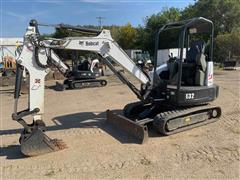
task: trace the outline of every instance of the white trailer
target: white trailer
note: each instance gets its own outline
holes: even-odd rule
[[[180,49],[176,48],[171,48],[173,49],[162,49],[158,50],[157,59],[157,66],[159,66],[163,64],[167,61],[169,60],[169,56],[180,58]],[[184,48],[183,51],[183,57],[185,60],[186,56],[186,48]]]
[[[136,60],[137,58],[137,54],[143,53],[142,52],[142,50],[136,49],[129,49],[124,51],[126,52],[126,53],[131,59]]]

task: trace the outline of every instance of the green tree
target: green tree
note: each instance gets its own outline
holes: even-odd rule
[[[141,36],[145,38],[144,42],[143,40],[143,44],[142,48],[145,50],[148,50],[153,56],[154,51],[156,36],[157,33],[160,28],[167,23],[172,22],[178,21],[181,17],[181,11],[177,8],[166,8],[162,10],[164,11],[151,15],[150,17],[146,17],[145,22],[145,31],[143,32],[143,36]]]
[[[135,48],[133,49],[139,49],[146,50],[146,49],[148,42],[148,33],[147,33],[145,28],[139,25],[136,29],[136,33]]]
[[[119,42],[120,34],[120,26],[111,25],[113,26],[104,27],[105,29],[109,29],[111,33],[112,38],[117,42]]]
[[[182,11],[182,19],[187,19],[195,17],[200,17],[200,16],[204,17],[213,21],[215,26],[215,32],[216,36],[219,32],[226,32],[230,33],[231,31],[234,27],[238,27],[240,24],[240,4],[239,0],[198,0],[194,5],[190,5]]]
[[[129,23],[125,25],[121,27],[120,26],[119,33],[119,37],[117,37],[117,41],[122,48],[125,49],[131,49],[135,48],[136,37],[137,33],[136,29],[132,27],[133,26]]]
[[[239,51],[240,43],[240,31],[238,28],[230,33],[221,34],[216,37],[215,39],[214,56],[215,61],[220,62],[222,62],[228,58],[230,52],[231,57],[229,58],[236,57],[240,57],[240,49]]]

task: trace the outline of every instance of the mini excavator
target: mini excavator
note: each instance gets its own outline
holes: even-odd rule
[[[40,26],[50,26],[48,25],[39,23],[35,20],[31,20],[24,38],[23,46],[17,49],[17,64],[16,79],[14,97],[15,101],[12,119],[21,124],[24,128],[21,134],[19,141],[21,145],[21,152],[27,156],[34,156],[60,150],[66,148],[66,144],[62,140],[56,139],[52,139],[45,134],[46,126],[42,118],[44,111],[44,79],[46,75],[52,67],[56,67],[65,77],[69,77],[70,71],[66,64],[54,52],[55,49],[87,51],[96,53],[102,57],[103,61],[123,83],[127,85],[138,98],[138,102],[131,103],[126,105],[123,110],[123,115],[117,114],[107,109],[107,122],[122,129],[138,138],[142,143],[147,141],[148,137],[148,125],[150,124],[160,133],[164,135],[169,135],[187,130],[210,123],[217,121],[221,115],[221,107],[208,104],[217,98],[219,93],[219,87],[213,83],[213,39],[214,31],[213,24],[210,20],[200,17],[188,20],[166,24],[159,30],[156,36],[155,47],[155,60],[153,70],[148,73],[144,72],[138,67],[112,38],[109,30],[98,30],[60,24],[51,26],[82,32],[93,35],[89,37],[69,37],[60,39],[50,38],[41,38],[38,28]],[[161,41],[161,36],[168,38],[164,33],[177,28],[179,56],[175,57],[169,56],[169,59],[164,63],[159,65],[157,56],[159,47],[167,41]],[[21,90],[22,74],[24,66],[29,71],[29,89],[28,108],[19,112],[17,106]],[[115,69],[112,62],[114,62],[121,66],[141,82],[141,86],[138,88],[126,78],[122,72]],[[32,116],[33,120],[32,124],[28,124],[23,118],[27,116]],[[208,51],[205,50],[205,43],[208,37]],[[171,37],[167,40],[171,43]]]
[[[86,59],[82,61],[80,61],[78,54],[79,51],[74,51],[72,54],[72,64],[71,75],[69,74],[67,79],[65,79],[63,85],[65,90],[65,87],[69,89],[77,89],[91,87],[102,87],[107,85],[107,81],[103,79],[99,79],[99,77],[102,75],[97,67],[99,64],[99,60],[97,59],[96,58],[90,61],[91,60]]]

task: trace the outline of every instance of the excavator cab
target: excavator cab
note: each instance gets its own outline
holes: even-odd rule
[[[168,38],[167,42],[168,46],[175,45],[174,48],[179,50],[177,56],[170,55],[167,64],[167,70],[163,71],[159,74],[159,78],[155,76],[153,84],[159,84],[159,81],[163,80],[165,84],[164,89],[160,88],[158,91],[160,97],[167,100],[168,103],[180,106],[190,106],[210,102],[217,98],[218,94],[218,86],[213,84],[213,32],[214,34],[213,23],[205,18],[201,17],[179,22],[170,23],[161,28],[158,33],[156,43],[155,52],[156,56],[155,61],[155,72],[157,72],[158,59],[157,56],[159,48],[165,47],[164,46],[163,40],[168,32]],[[168,40],[172,40],[175,35],[176,42],[173,43]]]

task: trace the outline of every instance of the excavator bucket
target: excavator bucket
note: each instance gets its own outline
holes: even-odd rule
[[[64,91],[66,87],[65,86],[65,85],[58,82],[56,82],[56,84],[54,88],[54,90],[59,91]]]
[[[121,115],[115,113],[109,110],[106,111],[107,117],[107,123],[111,124],[116,127],[123,130],[124,131],[133,136],[142,144],[147,142],[148,140],[148,130],[147,126],[140,124],[129,119]]]
[[[21,147],[21,151],[24,155],[29,156],[35,156],[52,152],[61,150],[67,148],[66,144],[61,140],[57,139],[53,139],[49,138],[46,134],[45,135],[41,129],[35,129],[37,130],[33,130],[31,134],[27,136],[23,134],[21,136],[20,141]]]

